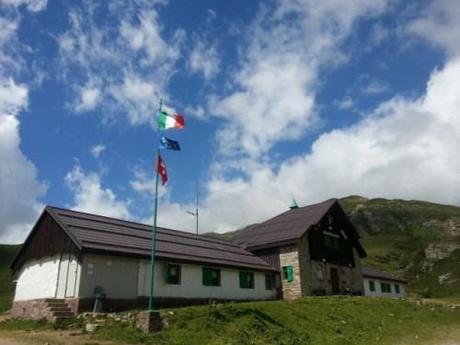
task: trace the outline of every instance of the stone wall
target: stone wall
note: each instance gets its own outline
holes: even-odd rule
[[[339,281],[339,294],[346,294],[363,295],[363,286],[362,269],[360,259],[354,248],[353,251],[355,267],[341,266],[325,262],[310,260],[310,256],[308,242],[308,238],[305,234],[299,241],[298,252],[300,270],[301,286],[301,292],[302,296],[315,295],[328,295],[332,294],[331,268],[336,268],[338,273]]]
[[[280,247],[280,262],[281,270],[283,266],[292,266],[294,275],[294,279],[291,283],[281,277],[281,282],[283,293],[283,299],[293,299],[302,297],[301,274],[299,266],[299,260],[298,245],[289,245],[291,246]]]
[[[53,322],[53,314],[48,307],[45,299],[34,299],[36,300],[19,301],[15,301],[12,306],[11,315],[14,318],[18,318],[36,320],[40,320],[45,319],[48,321]]]

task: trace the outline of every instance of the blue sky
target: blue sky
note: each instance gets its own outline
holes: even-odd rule
[[[48,204],[144,222],[151,222],[154,180],[153,163],[159,134],[154,121],[160,97],[167,108],[186,116],[186,129],[166,134],[181,143],[182,152],[164,152],[170,180],[161,190],[159,224],[194,232],[194,219],[184,211],[194,209],[195,183],[199,179],[201,199],[201,231],[229,231],[285,211],[294,196],[300,205],[353,194],[374,197],[417,199],[460,205],[460,161],[457,153],[460,146],[460,4],[456,1],[339,0],[235,1],[121,1],[99,2],[84,1],[4,0],[0,6],[0,177],[0,242],[22,242],[44,206]]]

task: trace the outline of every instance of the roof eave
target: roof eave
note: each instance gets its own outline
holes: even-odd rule
[[[381,276],[377,274],[367,274],[363,273],[363,278],[371,278],[376,279],[385,280],[393,282],[397,282],[401,283],[408,284],[408,281],[404,279],[396,277],[389,277]]]
[[[256,267],[252,265],[248,265],[226,264],[207,262],[203,260],[195,260],[179,259],[166,256],[159,255],[155,255],[155,258],[164,261],[171,261],[202,265],[209,266],[215,266],[232,268],[249,270],[260,271],[267,271],[280,272],[277,268],[267,265],[267,267]],[[142,259],[150,259],[150,255],[146,254],[134,253],[121,253],[117,251],[105,250],[100,249],[84,248],[82,253],[87,254],[110,255],[115,256],[128,257]]]
[[[249,251],[251,252],[255,250],[258,250],[270,248],[283,246],[297,244],[299,240],[300,236],[292,239],[281,241],[272,242],[253,246],[248,246],[244,249]]]

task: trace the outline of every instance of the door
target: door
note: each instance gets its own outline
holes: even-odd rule
[[[69,259],[68,255],[61,255],[61,258],[59,266],[58,284],[57,287],[56,298],[65,298],[65,294],[67,282],[68,273],[68,265]]]
[[[337,268],[330,268],[331,281],[332,287],[332,294],[337,295],[335,294],[339,294],[339,279],[338,272]]]
[[[77,271],[78,267],[76,259],[74,257],[70,257],[69,261],[68,270],[68,276],[65,297],[73,297],[75,296],[75,292],[77,277]]]

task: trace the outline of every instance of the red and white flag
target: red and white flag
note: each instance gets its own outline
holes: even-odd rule
[[[159,175],[160,175],[162,184],[163,186],[168,180],[166,165],[159,154],[157,159],[156,170]]]

